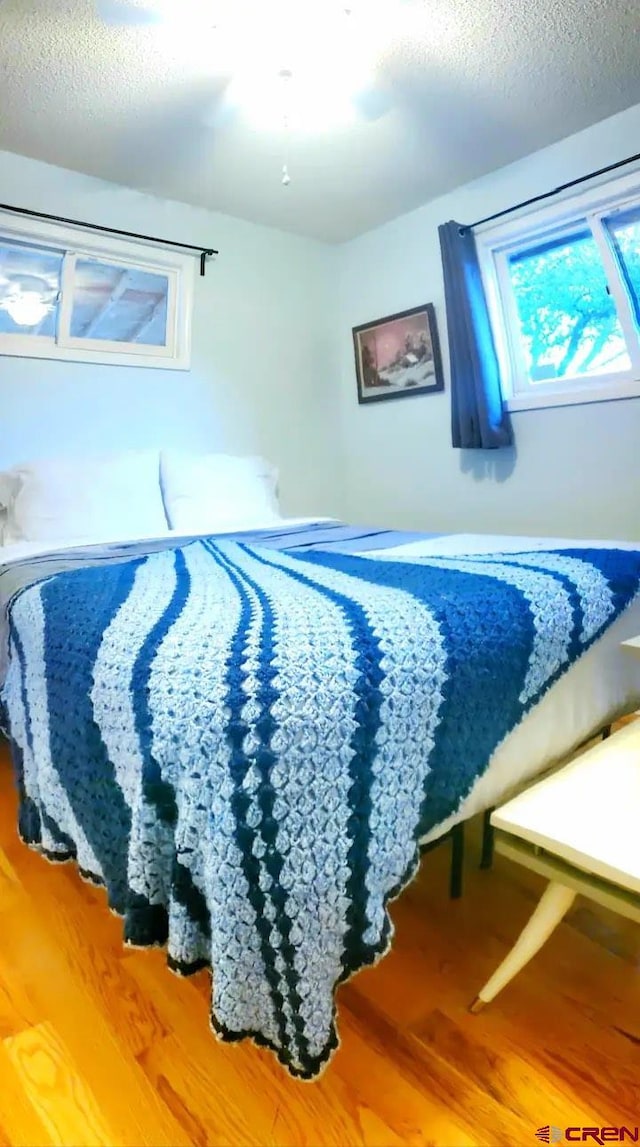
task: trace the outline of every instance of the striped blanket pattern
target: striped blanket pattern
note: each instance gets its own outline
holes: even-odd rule
[[[457,808],[499,744],[546,691],[636,596],[640,585],[640,553],[598,549],[460,558],[387,559],[310,549],[293,552],[230,541],[203,540],[126,560],[61,572],[17,593],[10,607],[10,663],[3,694],[19,785],[21,836],[52,859],[76,859],[83,873],[106,886],[111,907],[123,916],[126,941],[138,945],[167,943],[169,963],[183,973],[212,966],[212,1025],[222,1039],[249,1037],[271,1048],[294,1076],[313,1078],[337,1046],[335,998],[336,985],[387,951],[393,931],[386,907],[418,867],[420,837]]]

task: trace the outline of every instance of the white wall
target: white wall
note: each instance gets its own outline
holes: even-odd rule
[[[517,413],[513,415],[516,444],[515,450],[491,452],[453,450],[451,446],[449,378],[444,393],[358,407],[350,327],[430,301],[435,304],[444,358],[448,355],[437,226],[450,218],[468,223],[638,151],[640,105],[460,189],[351,242],[341,249],[340,329],[342,350],[340,415],[346,462],[344,514],[354,520],[446,531],[478,530],[575,536],[640,538],[640,399]]]
[[[124,228],[218,246],[222,254],[196,288],[193,365],[191,373],[104,367],[0,357],[0,466],[35,455],[165,444],[263,453],[279,465],[284,508],[289,513],[335,513],[354,520],[438,530],[473,530],[640,537],[640,399],[514,414],[516,450],[485,453],[453,450],[450,444],[450,395],[445,394],[357,406],[350,327],[428,301],[435,302],[445,361],[446,333],[437,225],[451,217],[468,222],[633,152],[640,134],[640,105],[421,208],[337,249],[217,214],[158,199],[0,151],[0,200]]]
[[[134,231],[210,245],[220,250],[220,257],[209,265],[205,279],[197,278],[192,369],[190,373],[0,357],[0,468],[26,458],[60,453],[161,445],[262,453],[279,466],[284,510],[293,513],[332,513],[337,509],[340,472],[335,433],[335,400],[332,394],[335,327],[333,307],[335,249],[274,230],[173,202],[168,202],[11,154],[0,152],[0,201]]]

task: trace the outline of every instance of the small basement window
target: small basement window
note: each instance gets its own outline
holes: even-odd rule
[[[194,264],[192,258],[163,251],[157,253],[146,246],[90,235],[81,235],[56,224],[29,222],[27,234],[24,222],[0,213],[0,354],[121,365],[147,366],[174,369],[190,368],[191,316],[193,298]]]
[[[636,174],[501,226],[485,230],[477,240],[508,408],[514,410],[640,396],[640,175]]]

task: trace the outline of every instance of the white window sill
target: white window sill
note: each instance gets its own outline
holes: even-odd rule
[[[100,365],[149,368],[179,371],[187,371],[191,370],[190,347],[170,357],[165,353],[157,354],[142,352],[136,348],[136,353],[121,351],[98,351],[94,349],[79,349],[58,344],[52,339],[39,338],[34,336],[2,335],[0,339],[0,357],[21,357]]]
[[[542,392],[526,392],[511,396],[504,401],[507,410],[514,412],[571,405],[579,405],[591,403],[640,397],[640,379],[600,385],[575,385],[561,389],[546,390]]]

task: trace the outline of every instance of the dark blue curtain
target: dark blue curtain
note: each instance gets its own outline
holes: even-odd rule
[[[444,278],[451,379],[452,441],[454,447],[467,448],[494,449],[511,445],[513,441],[511,423],[502,398],[499,369],[473,232],[453,220],[439,227]]]

